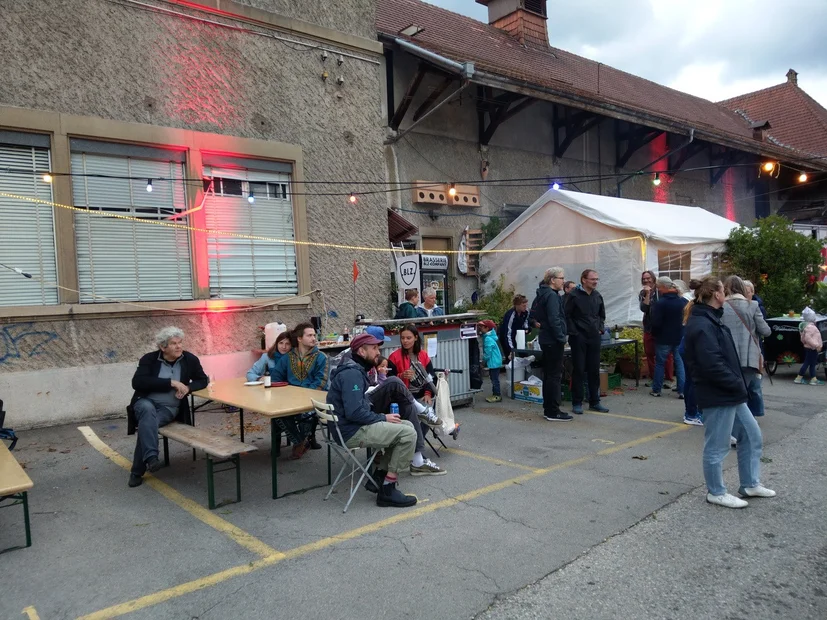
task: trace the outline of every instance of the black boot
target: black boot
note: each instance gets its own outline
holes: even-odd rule
[[[386,507],[409,507],[417,504],[417,497],[410,495],[405,495],[397,489],[397,483],[380,483],[381,487],[377,497],[377,506]]]
[[[135,474],[131,473],[129,478],[128,485],[130,488],[134,488],[140,486],[143,481],[142,477]]]
[[[377,484],[382,485],[384,481],[385,476],[387,475],[387,471],[380,470],[375,468],[371,474],[371,478],[376,481]],[[378,489],[371,479],[368,479],[365,485],[365,489],[372,493],[377,493]]]

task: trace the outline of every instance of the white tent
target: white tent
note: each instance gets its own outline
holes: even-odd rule
[[[564,267],[567,278],[579,283],[579,275],[586,268],[597,269],[600,279],[598,289],[605,299],[608,326],[639,323],[642,317],[637,300],[642,270],[651,269],[657,274],[685,280],[703,276],[715,270],[726,239],[738,224],[700,208],[633,200],[560,190],[549,190],[494,239],[483,248],[481,256],[481,271],[490,273],[489,282],[497,282],[500,277],[531,300],[545,270],[552,266]],[[519,251],[526,248],[540,248],[532,251]]]

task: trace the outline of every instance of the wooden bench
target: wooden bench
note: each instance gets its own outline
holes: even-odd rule
[[[12,503],[2,507],[8,507],[23,504],[26,539],[26,547],[31,547],[31,536],[27,492],[34,484],[4,443],[0,440],[0,504],[6,500],[12,500]],[[0,552],[10,551],[21,547],[13,547]]]
[[[163,437],[164,455],[165,466],[169,466],[169,455],[168,440],[170,439],[205,452],[207,463],[208,489],[208,503],[210,510],[215,508],[214,474],[235,469],[236,473],[237,502],[241,502],[241,484],[240,461],[239,455],[257,450],[255,446],[249,445],[222,435],[217,435],[201,428],[179,423],[172,423],[159,428],[159,434]],[[222,469],[215,470],[214,465],[219,465],[232,462],[232,466]],[[234,502],[224,502],[223,504]]]

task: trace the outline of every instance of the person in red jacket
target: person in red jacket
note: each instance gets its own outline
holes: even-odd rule
[[[399,334],[400,338],[401,348],[395,351],[388,357],[389,375],[399,377],[415,397],[424,399],[429,408],[432,407],[436,389],[433,383],[435,372],[431,359],[422,348],[422,338],[414,325],[410,324],[403,327]]]

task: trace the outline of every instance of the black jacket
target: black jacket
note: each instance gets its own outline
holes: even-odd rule
[[[528,311],[519,314],[513,307],[505,313],[498,330],[498,337],[504,356],[507,357],[516,346],[516,334],[518,330],[522,330],[526,331],[526,336],[530,329],[528,323]]]
[[[678,346],[683,336],[683,314],[687,301],[675,292],[671,292],[664,295],[652,306],[650,314],[651,326],[651,332],[657,345],[665,345]]]
[[[747,390],[736,348],[730,331],[721,321],[723,309],[715,309],[707,305],[698,303],[693,306],[685,331],[684,342],[685,351],[684,358],[688,373],[695,385],[697,403],[700,408],[738,405],[747,402]]]
[[[338,418],[338,426],[341,432],[343,440],[346,442],[363,426],[386,421],[385,415],[376,413],[372,409],[372,403],[367,394],[367,389],[370,385],[366,369],[359,363],[352,358],[345,359],[332,371],[327,396],[327,403],[334,405],[334,413]],[[334,423],[328,423],[331,437],[337,438]]]
[[[579,286],[570,292],[566,301],[565,312],[569,337],[581,337],[587,339],[599,339],[604,329],[605,317],[605,305],[601,295],[596,289],[589,294]]]
[[[651,333],[651,309],[659,299],[659,294],[657,288],[652,287],[650,294],[650,303],[646,305],[643,301],[645,297],[645,292],[641,290],[638,297],[639,301],[639,307],[643,314],[643,318],[642,320],[644,333]]]
[[[139,361],[137,369],[132,380],[132,386],[135,391],[127,411],[128,415],[128,435],[134,434],[137,426],[133,409],[134,404],[138,399],[154,392],[159,392],[171,390],[171,379],[159,379],[161,364],[159,349],[143,356]],[[181,383],[189,386],[191,393],[208,387],[209,379],[205,373],[197,356],[184,350],[182,355],[181,366]],[[186,424],[191,424],[189,398],[180,399],[178,416],[175,421]]]
[[[559,293],[547,284],[541,283],[536,292],[536,296],[531,308],[531,318],[540,324],[539,342],[541,345],[564,344],[568,333],[566,322],[566,315],[563,304],[563,300]]]

